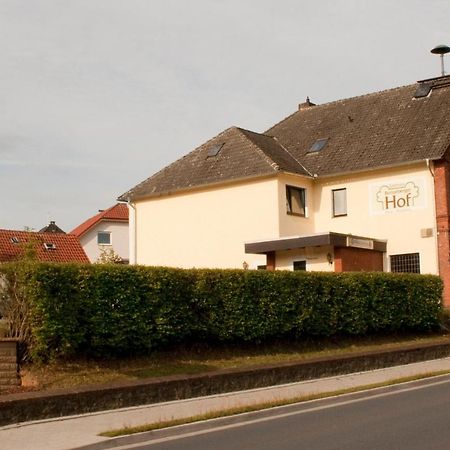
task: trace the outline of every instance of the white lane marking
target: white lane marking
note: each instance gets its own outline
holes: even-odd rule
[[[234,428],[280,419],[292,416],[318,411],[379,398],[413,391],[436,386],[443,384],[450,383],[450,378],[446,380],[438,381],[420,386],[410,386],[403,389],[371,395],[361,398],[343,401],[329,405],[325,405],[313,407],[299,411],[294,411],[261,418],[251,419],[242,422],[224,425],[197,431],[176,435],[124,446],[114,447],[114,450],[121,450],[130,449],[146,445],[147,446],[195,436],[224,430]],[[212,419],[210,420],[220,420],[228,418],[254,414],[257,410],[252,412]],[[267,409],[269,411],[291,407],[296,404],[289,404]],[[372,393],[374,389],[358,391]],[[424,380],[417,380],[403,384],[408,384],[422,381]],[[199,422],[194,422],[180,426],[189,426]],[[357,392],[341,395],[345,396],[357,394]],[[316,402],[325,399],[313,400]],[[383,389],[387,386],[385,386],[377,389]],[[206,424],[208,421],[204,421]]]

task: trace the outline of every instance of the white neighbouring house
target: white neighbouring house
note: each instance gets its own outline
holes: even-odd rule
[[[261,134],[235,127],[229,128],[185,156],[123,194],[119,200],[128,202],[130,214],[130,263],[184,267],[199,267],[336,271],[375,270],[440,274],[445,283],[444,304],[450,308],[450,247],[449,243],[450,213],[450,75],[417,82],[411,85],[316,106],[308,100],[294,113]]]
[[[101,210],[95,215],[85,221],[69,233],[77,236],[86,254],[91,262],[96,262],[99,258],[103,250],[112,251],[121,258],[123,263],[128,263],[129,257],[128,208],[125,204],[118,203],[113,206],[105,210]]]

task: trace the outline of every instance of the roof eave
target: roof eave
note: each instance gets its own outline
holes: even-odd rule
[[[393,164],[384,165],[366,168],[333,173],[329,174],[321,174],[323,175],[315,174],[314,177],[315,179],[330,178],[344,176],[351,174],[369,172],[380,170],[406,166],[413,165],[421,163],[427,163],[427,161],[436,161],[442,159],[442,157],[436,157],[434,158],[428,158],[416,160],[409,161]]]
[[[116,200],[126,202],[140,201],[151,198],[155,198],[177,194],[202,190],[210,188],[215,188],[228,185],[242,183],[247,181],[260,180],[274,178],[281,174],[287,174],[311,179],[312,177],[308,175],[296,173],[284,170],[277,170],[272,173],[231,179],[189,187],[171,190],[163,191],[151,194],[137,195],[136,196],[130,195],[128,197],[124,197],[127,193],[124,194]]]

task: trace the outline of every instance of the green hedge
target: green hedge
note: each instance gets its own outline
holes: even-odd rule
[[[442,288],[441,278],[429,275],[397,274],[370,272],[363,273],[277,272],[230,270],[187,270],[153,267],[106,265],[35,264],[3,265],[0,270],[7,279],[22,282],[21,295],[26,296],[30,306],[29,325],[32,329],[30,347],[31,355],[37,359],[86,355],[103,357],[114,355],[145,354],[164,345],[190,341],[227,342],[259,342],[281,337],[296,339],[306,336],[330,336],[340,334],[358,335],[413,330],[417,331],[428,330],[438,326]]]

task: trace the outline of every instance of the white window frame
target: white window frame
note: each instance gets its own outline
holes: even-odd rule
[[[347,216],[348,212],[347,203],[347,188],[339,188],[337,189],[332,189],[332,213],[333,217],[343,217]],[[335,193],[340,192],[342,192],[342,190],[345,194],[345,212],[337,212],[336,207],[336,200]]]
[[[111,246],[112,244],[112,233],[109,231],[98,231],[97,234],[97,244],[100,246]],[[108,235],[109,237],[109,243],[100,243],[99,240],[100,235]]]

